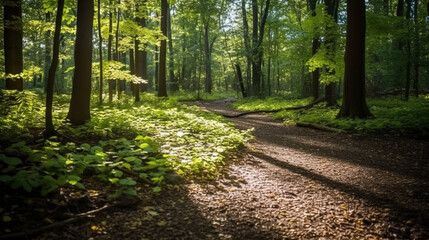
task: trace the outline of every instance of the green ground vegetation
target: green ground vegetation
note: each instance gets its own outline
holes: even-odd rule
[[[177,100],[160,99],[151,94],[144,94],[141,103],[134,103],[132,97],[125,97],[120,101],[109,104],[97,105],[94,95],[91,121],[81,126],[70,126],[65,120],[68,109],[69,95],[56,96],[54,100],[54,123],[60,136],[44,139],[41,134],[44,128],[44,107],[42,94],[31,91],[18,92],[8,91],[1,91],[0,100],[0,184],[11,189],[22,189],[26,191],[46,195],[65,186],[84,190],[88,179],[108,183],[109,197],[117,197],[123,195],[136,195],[139,188],[137,182],[141,181],[157,193],[172,178],[191,178],[195,176],[213,177],[224,163],[227,155],[244,144],[250,133],[237,130],[219,116],[201,111],[196,107],[191,107],[178,103]]]
[[[384,134],[415,137],[429,137],[429,95],[413,98],[408,101],[404,101],[399,97],[394,96],[382,98],[368,99],[368,105],[375,118],[365,119],[336,119],[339,109],[326,107],[325,103],[320,103],[309,109],[280,111],[280,112],[273,114],[273,118],[281,120],[288,124],[295,124],[298,122],[303,122],[314,123],[336,128],[355,133],[368,134]],[[245,111],[278,109],[296,106],[302,106],[312,102],[311,98],[295,100],[286,100],[280,97],[274,97],[265,99],[241,99],[232,105],[237,109]],[[338,104],[341,104],[341,100],[339,100]]]

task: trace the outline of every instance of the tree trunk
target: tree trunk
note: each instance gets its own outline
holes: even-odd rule
[[[320,69],[318,68],[312,72],[312,95],[314,99],[318,99],[319,97],[319,85],[320,73]],[[314,37],[312,40],[312,56],[314,56],[317,52],[320,47],[320,44],[319,37]],[[312,12],[312,17],[316,16],[316,10],[317,0],[309,0],[310,11]]]
[[[204,39],[205,59],[205,69],[206,73],[205,80],[205,91],[206,93],[210,93],[212,92],[212,88],[213,82],[212,84],[211,67],[211,55],[209,37],[209,24],[207,21],[204,26]]]
[[[55,75],[58,64],[59,58],[59,50],[61,27],[62,23],[62,19],[64,4],[64,0],[59,0],[58,2],[56,20],[54,37],[52,62],[49,71],[47,81],[46,101],[45,116],[45,126],[44,137],[48,137],[52,136],[56,134],[56,132],[53,125],[52,114],[53,97],[54,89]]]
[[[179,90],[179,87],[175,77],[174,70],[174,54],[172,37],[171,26],[171,12],[170,8],[168,8],[167,13],[167,29],[168,45],[169,51],[168,49],[169,55],[168,67],[169,71],[169,81],[171,85],[170,88],[172,92],[175,92]]]
[[[108,61],[111,61],[112,59],[112,52],[113,34],[113,23],[112,4],[113,6],[112,0],[109,0],[109,28],[108,47]],[[112,79],[108,79],[108,86],[109,98],[109,102],[112,102],[113,100],[113,81]]]
[[[242,75],[241,69],[239,64],[235,64],[236,69],[237,71],[237,75],[239,83],[243,98],[246,98],[247,97],[247,93],[244,86]]]
[[[256,0],[252,0],[252,12],[253,16],[252,37],[252,87],[253,91],[252,95],[260,96],[260,71],[258,71],[258,66],[257,60],[259,60],[258,53],[258,26],[259,28],[258,21],[258,1]]]
[[[75,61],[75,67],[74,72],[72,92],[70,106],[67,119],[69,119],[72,125],[80,125],[90,120],[90,106],[92,61],[92,35],[94,11],[94,0],[78,0],[77,9],[77,26],[74,57]]]
[[[347,117],[358,118],[366,118],[372,116],[366,104],[365,87],[365,32],[366,28],[365,7],[365,0],[354,0],[352,1],[347,1],[347,31],[346,42],[345,65],[344,92],[343,101],[338,117],[343,118]]]
[[[327,34],[325,37],[325,41],[326,49],[328,56],[330,62],[335,62],[336,49],[337,41],[337,36],[332,32],[335,31],[332,26],[328,26],[327,29]],[[336,83],[331,81],[325,88],[325,95],[327,106],[337,106],[338,95],[336,93]],[[334,20],[335,24],[337,24],[338,18],[338,10],[339,0],[325,0],[325,3],[328,16],[329,14]],[[334,75],[336,70],[328,69],[330,75]]]
[[[411,24],[410,20],[411,14],[411,0],[406,0],[407,5],[406,10],[406,15],[408,30],[408,35],[406,41],[407,60],[406,67],[406,77],[405,96],[405,100],[408,101],[409,97],[411,81],[411,57],[412,59],[411,52],[411,41],[410,37],[411,31]]]
[[[159,74],[158,93],[158,97],[167,97],[166,75],[166,41],[164,38],[162,41],[161,39],[160,53]],[[167,0],[161,0],[161,31],[164,36],[168,35],[167,34],[167,14],[168,4]]]
[[[23,34],[22,23],[22,0],[5,0],[3,4],[4,4],[4,47],[5,63],[6,85],[6,89],[10,90],[14,90],[23,91],[23,80],[21,76],[10,76],[13,75],[17,75],[23,73],[23,49],[22,38]]]
[[[120,8],[118,7],[116,11],[116,16],[117,24],[115,34],[115,51],[114,60],[118,62],[120,62],[119,42],[119,36],[120,18]],[[118,79],[116,79],[116,86],[117,98],[118,100],[121,99],[121,93],[120,84],[120,80]],[[120,4],[120,0],[119,0],[118,4]]]
[[[246,2],[245,0],[242,0],[242,16],[243,22],[244,34],[243,32],[244,38],[245,53],[246,59],[246,86],[248,90],[252,89],[251,84],[251,65],[252,53],[250,45],[249,34],[249,27],[247,19]]]
[[[47,30],[45,33],[45,53],[44,73],[44,77],[43,81],[44,85],[44,90],[46,94],[47,91],[48,77],[51,61],[52,60],[51,57],[51,30]],[[50,23],[50,18],[51,13],[49,12],[47,12],[45,13],[46,23]]]
[[[157,45],[155,45],[155,74],[154,78],[155,76],[155,90],[158,91],[159,87],[158,88],[159,84],[159,52],[158,52],[159,50]]]
[[[100,70],[99,81],[99,103],[102,104],[103,102],[103,51],[102,42],[101,23],[101,0],[98,0],[98,6],[97,15],[98,25],[99,49],[99,61],[100,67],[99,65]]]
[[[419,78],[420,58],[420,32],[418,20],[418,0],[414,0],[414,34],[415,43],[414,46],[414,78],[413,87],[415,91],[415,97],[418,98],[419,94]]]

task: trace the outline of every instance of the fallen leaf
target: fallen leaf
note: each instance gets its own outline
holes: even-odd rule
[[[159,221],[157,224],[158,226],[163,227],[168,223],[164,221]]]
[[[4,215],[2,218],[3,222],[10,222],[12,219],[10,216]]]
[[[347,210],[347,207],[343,205],[342,206],[341,204],[340,209]]]
[[[225,199],[222,199],[221,202],[224,203],[228,200]]]
[[[147,213],[151,215],[152,216],[156,216],[159,214],[155,211],[148,211]]]
[[[101,227],[100,227],[93,225],[92,227],[91,225],[91,230],[94,231],[101,231]]]

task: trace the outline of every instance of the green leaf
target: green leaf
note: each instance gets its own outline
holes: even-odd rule
[[[133,180],[129,178],[125,179],[123,179],[119,180],[119,184],[121,185],[125,185],[129,186],[136,185],[136,181]]]
[[[22,163],[22,160],[18,159],[20,158],[12,157],[8,157],[2,154],[0,154],[0,160],[1,160],[7,164],[13,166],[14,166],[18,165]]]
[[[69,175],[68,177],[69,181],[68,179],[69,184],[74,185],[76,185],[81,178],[79,176],[75,175]]]
[[[155,211],[148,211],[147,213],[151,215],[151,216],[155,216],[160,215]]]
[[[125,157],[124,160],[126,160],[128,162],[132,162],[138,159],[136,158],[138,157],[131,156],[129,157]]]
[[[126,195],[132,196],[136,196],[137,194],[136,190],[132,188],[128,188],[124,190],[123,189],[123,193]]]
[[[11,176],[7,175],[0,175],[0,182],[6,183],[4,182],[10,182],[13,178]]]
[[[151,146],[147,143],[143,143],[139,146],[141,149],[145,149],[150,147]]]
[[[157,187],[152,188],[152,191],[156,193],[160,192],[161,191],[161,187],[157,186]]]
[[[111,171],[114,176],[117,177],[121,177],[123,174],[123,172],[119,170],[115,169],[111,169],[113,170]]]
[[[109,178],[108,180],[112,183],[114,184],[118,182],[119,180],[119,178]]]
[[[90,151],[91,147],[89,144],[85,143],[84,143],[80,145],[80,149],[81,148],[86,151]]]

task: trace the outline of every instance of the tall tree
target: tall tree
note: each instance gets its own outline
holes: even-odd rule
[[[102,43],[103,39],[102,40],[101,23],[101,0],[98,0],[97,18],[98,22],[98,26],[99,48],[99,63],[100,67],[99,86],[99,103],[101,104],[103,101],[103,47]]]
[[[45,89],[45,94],[47,90],[48,78],[51,62],[51,49],[52,51],[51,44],[51,31],[49,27],[47,27],[47,32],[46,30],[44,34],[45,42],[45,49],[44,58],[45,56],[44,65],[44,80],[43,78]],[[48,10],[45,14],[46,25],[48,26],[50,24],[51,18],[51,12],[49,11]]]
[[[248,91],[252,90],[251,89],[251,72],[252,54],[250,45],[249,34],[249,27],[247,19],[246,2],[247,1],[243,0],[241,1],[243,28],[244,29],[243,34],[244,38],[243,38],[245,50],[246,60],[246,86]]]
[[[315,100],[319,98],[319,86],[320,70],[321,69],[317,68],[312,72],[312,95]],[[320,43],[319,36],[314,36],[312,40],[312,55],[314,56],[317,52],[320,47]],[[309,0],[309,6],[313,17],[316,16],[316,10],[317,0]]]
[[[343,100],[341,108],[338,117],[366,118],[372,116],[366,104],[365,81],[365,41],[366,21],[365,0],[347,0],[347,29],[346,42],[345,65],[344,87]]]
[[[59,0],[58,2],[56,18],[55,31],[54,35],[53,48],[53,53],[51,65],[49,71],[47,80],[46,97],[45,121],[45,126],[44,137],[48,137],[52,136],[56,134],[53,124],[52,115],[53,95],[54,89],[55,73],[58,65],[59,57],[59,49],[61,28],[64,4],[64,0]]]
[[[161,41],[159,60],[159,72],[158,93],[158,97],[167,97],[166,75],[166,40],[164,37]],[[168,4],[167,0],[161,0],[161,31],[164,36],[168,35],[167,34],[167,14]]]
[[[252,61],[252,71],[253,89],[254,95],[262,96],[261,86],[262,70],[263,51],[262,46],[264,35],[265,26],[269,11],[270,4],[270,0],[265,0],[265,7],[261,16],[260,25],[259,23],[258,4],[258,0],[252,0],[253,25],[252,40],[252,48],[253,52]]]
[[[406,5],[407,3],[406,10],[406,16],[408,28],[408,33],[409,33],[406,39],[407,62],[406,65],[406,73],[405,100],[408,101],[409,97],[411,81],[411,68],[412,64],[411,62],[412,58],[411,53],[411,41],[410,36],[412,32],[411,31],[411,20],[410,22],[411,14],[411,0],[406,0]]]
[[[4,0],[4,46],[5,62],[6,84],[6,89],[11,90],[16,90],[23,91],[23,81],[22,76],[18,75],[23,72],[23,49],[22,38],[23,34],[22,23],[22,0]]]
[[[174,72],[174,53],[172,37],[172,25],[170,4],[167,10],[167,29],[168,45],[169,59],[168,63],[169,75],[169,81],[171,85],[171,91],[175,92],[179,90],[179,86],[177,81],[176,80]]]
[[[80,125],[90,120],[90,103],[91,87],[92,55],[92,35],[94,11],[94,0],[78,0],[77,9],[77,26],[74,57],[75,61],[75,67],[74,71],[72,93],[69,111],[67,117],[73,125]]]
[[[113,15],[112,10],[113,4],[112,0],[109,0],[109,27],[108,46],[107,53],[108,61],[111,61],[112,59],[112,52],[113,34]],[[112,102],[113,100],[113,81],[112,79],[108,79],[108,88],[109,98],[109,102]]]
[[[335,63],[335,59],[337,44],[337,38],[336,29],[332,25],[328,25],[327,30],[327,34],[325,38],[325,44],[328,58],[330,62]],[[325,90],[325,94],[326,102],[328,106],[336,106],[337,104],[338,95],[336,93],[336,82],[331,82],[326,85]],[[338,10],[339,0],[325,0],[326,10],[328,15],[332,17],[335,24],[336,25],[338,21]],[[328,69],[330,75],[335,75],[335,69]]]
[[[415,91],[415,97],[418,98],[419,92],[419,78],[420,58],[420,37],[418,17],[418,9],[419,3],[418,5],[418,0],[414,0],[414,41],[415,39],[414,48],[414,78],[413,87]]]

